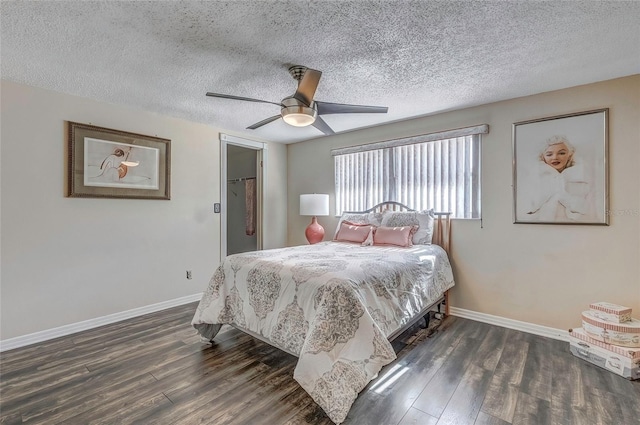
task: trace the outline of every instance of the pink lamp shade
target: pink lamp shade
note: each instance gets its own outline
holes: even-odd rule
[[[300,215],[307,216],[312,216],[312,221],[306,229],[305,232],[305,236],[310,244],[314,244],[322,241],[325,233],[324,229],[317,221],[317,216],[325,216],[329,215],[329,194],[304,194],[300,196]]]

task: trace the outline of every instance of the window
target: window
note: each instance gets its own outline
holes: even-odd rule
[[[344,211],[364,210],[384,201],[397,201],[417,210],[433,208],[437,211],[450,211],[453,218],[480,218],[480,135],[488,133],[488,125],[476,127],[340,149],[333,150],[335,166],[336,214],[340,215]]]

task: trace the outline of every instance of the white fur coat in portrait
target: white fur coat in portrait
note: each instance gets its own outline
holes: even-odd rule
[[[588,222],[596,219],[595,212],[591,170],[577,159],[574,165],[559,172],[549,165],[541,161],[537,161],[532,167],[529,173],[525,174],[522,182],[518,181],[518,216],[521,221],[556,222]]]

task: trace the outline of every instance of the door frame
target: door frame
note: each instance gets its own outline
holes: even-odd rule
[[[266,143],[260,142],[220,133],[221,159],[221,174],[220,191],[221,195],[220,246],[221,263],[227,255],[227,182],[228,178],[227,165],[227,145],[233,145],[255,150],[257,155],[256,168],[256,230],[257,250],[262,250],[264,243],[264,188],[266,187],[267,175],[266,176],[268,151]]]

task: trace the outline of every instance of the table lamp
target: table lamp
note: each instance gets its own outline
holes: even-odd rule
[[[323,240],[325,232],[323,227],[317,222],[317,216],[325,216],[329,215],[329,194],[302,194],[300,197],[300,215],[305,216],[312,216],[312,220],[311,222],[305,231],[305,236],[310,244],[314,244]]]

